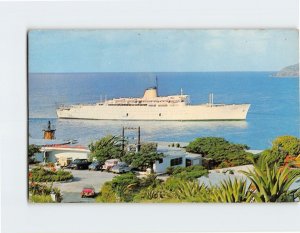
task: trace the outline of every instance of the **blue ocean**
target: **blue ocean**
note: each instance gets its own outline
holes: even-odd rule
[[[275,78],[271,76],[272,72],[226,72],[176,73],[74,73],[52,74],[30,74],[28,81],[29,115],[29,137],[34,138],[42,138],[43,134],[42,129],[46,127],[48,120],[56,127],[56,139],[77,139],[81,145],[86,145],[108,134],[120,135],[123,126],[141,126],[141,139],[149,141],[188,142],[198,137],[213,136],[223,137],[232,142],[246,144],[252,149],[264,149],[270,147],[273,139],[281,135],[293,135],[299,137],[299,80],[295,78]],[[182,87],[184,94],[190,95],[191,104],[207,103],[209,93],[214,93],[214,102],[227,104],[234,103],[250,103],[251,105],[246,121],[194,121],[190,122],[130,121],[73,120],[57,119],[55,109],[62,104],[93,103],[117,97],[142,97],[145,89],[156,85],[155,80],[156,76],[158,80],[158,92],[160,96],[179,94]],[[128,137],[134,139],[134,132],[128,132]]]

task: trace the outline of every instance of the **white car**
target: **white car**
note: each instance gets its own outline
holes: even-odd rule
[[[131,168],[124,162],[119,162],[119,163],[111,168],[111,172],[120,174],[121,173],[125,173],[131,171]]]
[[[107,159],[102,167],[102,170],[111,171],[112,168],[119,163],[120,163],[120,160],[118,159],[109,159],[108,161]]]

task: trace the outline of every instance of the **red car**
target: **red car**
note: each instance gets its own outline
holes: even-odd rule
[[[95,189],[91,186],[87,186],[85,187],[84,187],[81,193],[81,198],[90,197],[94,197],[95,195]]]

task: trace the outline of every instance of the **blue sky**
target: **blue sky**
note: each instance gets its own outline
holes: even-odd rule
[[[29,73],[92,72],[190,72],[213,71],[275,71],[292,64],[298,63],[298,30],[293,30],[31,30],[29,34]]]

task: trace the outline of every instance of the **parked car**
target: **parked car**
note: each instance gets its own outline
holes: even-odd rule
[[[88,168],[91,163],[92,162],[90,162],[86,159],[76,159],[70,163],[67,167],[67,168],[74,169],[88,169]]]
[[[111,168],[111,171],[114,173],[125,173],[131,171],[131,168],[124,162],[119,162],[119,163]]]
[[[58,158],[57,162],[58,166],[62,167],[66,167],[72,162],[72,158],[71,158],[62,157]]]
[[[86,186],[82,189],[81,194],[81,198],[90,197],[94,197],[95,195],[95,190],[93,186]]]
[[[103,163],[102,165],[99,161],[95,161],[91,163],[88,168],[90,170],[94,170],[95,171],[103,169],[102,168]]]
[[[119,159],[109,159],[108,161],[107,159],[102,167],[102,170],[110,171],[111,170],[113,166],[117,165],[120,161]]]

